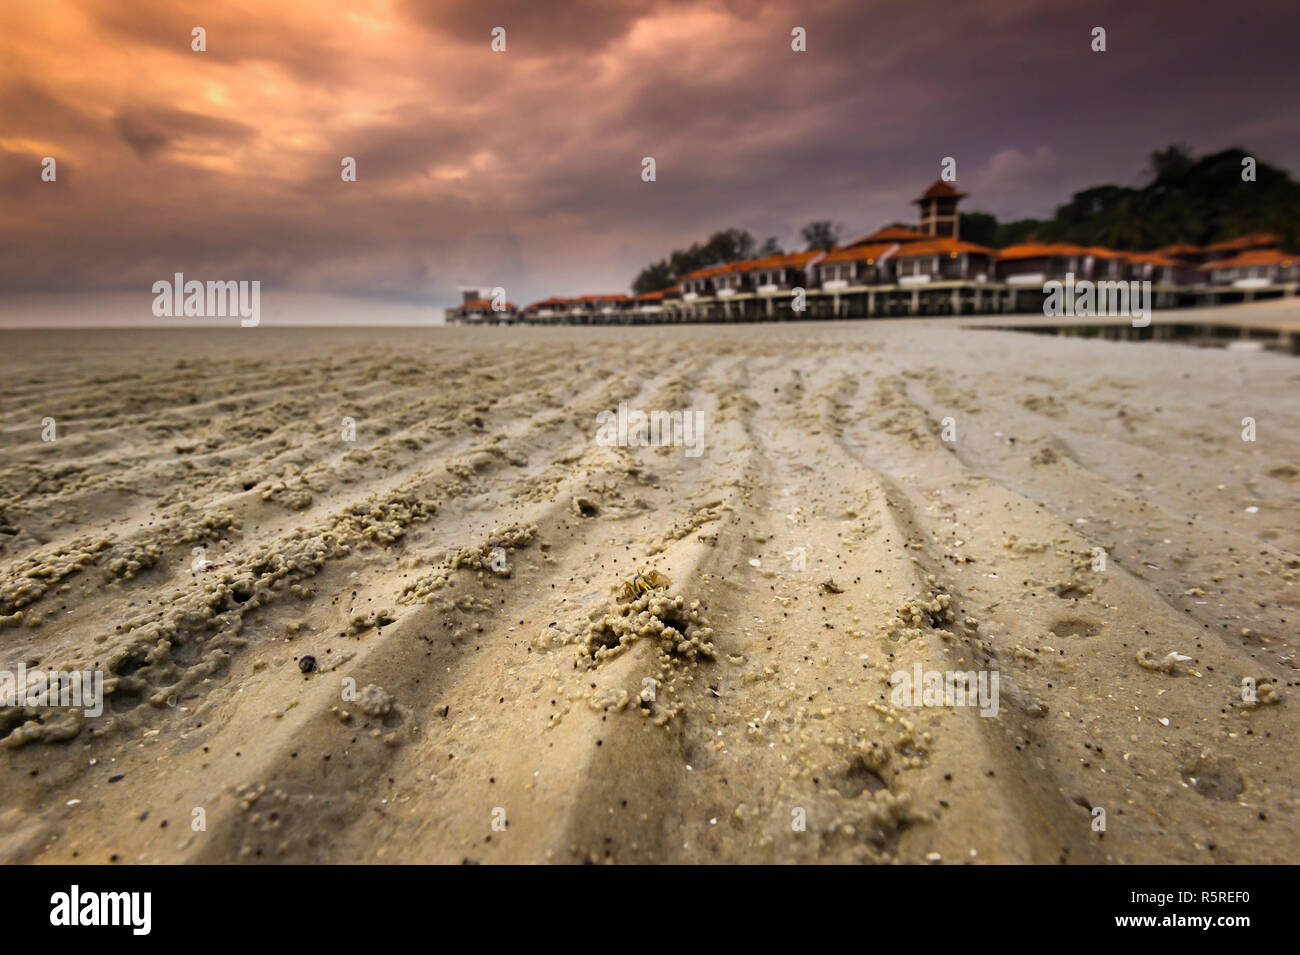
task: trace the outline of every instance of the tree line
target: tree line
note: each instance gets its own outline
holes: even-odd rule
[[[1048,219],[1027,218],[1003,222],[990,213],[975,211],[961,213],[960,238],[996,249],[1026,241],[1065,242],[1122,249],[1149,250],[1180,243],[1202,245],[1252,232],[1273,232],[1282,237],[1284,247],[1296,249],[1300,224],[1300,185],[1283,169],[1258,160],[1253,153],[1235,147],[1197,158],[1187,146],[1173,145],[1150,154],[1149,182],[1140,186],[1099,185],[1076,193]],[[643,268],[632,284],[636,294],[664,289],[696,269],[783,252],[775,236],[759,244],[747,230],[731,228],[716,233]],[[838,245],[844,229],[837,223],[819,219],[800,229],[800,247],[806,250],[826,250]]]

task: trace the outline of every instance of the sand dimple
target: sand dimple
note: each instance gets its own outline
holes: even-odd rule
[[[1208,799],[1223,801],[1234,801],[1245,791],[1245,782],[1231,759],[1201,754],[1184,763],[1181,769],[1182,778],[1196,793]]]

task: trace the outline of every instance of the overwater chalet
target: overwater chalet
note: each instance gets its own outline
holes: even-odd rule
[[[590,324],[594,308],[593,297],[588,295],[570,298],[567,303],[566,323],[571,324]]]
[[[712,277],[714,301],[714,308],[708,311],[709,317],[719,317],[715,314],[720,307],[722,319],[729,320],[744,317],[747,306],[753,295],[753,287],[747,270],[750,260],[729,263],[722,271],[716,272]]]
[[[1281,244],[1281,237],[1272,233],[1252,233],[1209,244],[1201,250],[1205,261],[1210,262],[1228,259],[1237,254],[1257,250],[1274,249]]]
[[[569,311],[569,300],[565,298],[553,297],[530,304],[523,309],[523,319],[529,322],[541,324],[549,324],[562,323],[568,319]]]
[[[1104,247],[1094,246],[1085,248],[1084,270],[1086,279],[1101,281],[1116,281],[1123,278],[1126,268],[1124,254]]]
[[[699,269],[689,273],[680,279],[682,318],[693,321],[710,319],[719,310],[714,307],[718,302],[717,294],[719,279],[734,272],[736,263],[728,263]],[[736,290],[725,279],[722,287],[730,289],[730,295],[736,294]]]
[[[752,291],[752,286],[749,280],[747,271],[748,261],[740,261],[734,263],[730,263],[724,271],[717,272],[713,277],[714,296],[720,299],[726,299]]]
[[[818,263],[816,267],[822,298],[809,310],[817,317],[846,317],[860,310],[859,299],[865,305],[867,314],[874,314],[876,289],[891,284],[894,280],[891,256],[901,248],[897,241],[830,250]]]
[[[910,314],[960,313],[966,310],[982,311],[996,304],[997,293],[985,290],[994,277],[996,254],[993,249],[954,238],[937,238],[902,245],[894,255],[892,261],[898,292],[888,296],[885,306],[887,314],[903,311]],[[874,303],[869,300],[868,305],[874,312]]]
[[[678,281],[682,291],[682,297],[685,302],[692,302],[702,298],[710,298],[714,296],[716,289],[716,281],[718,277],[729,273],[734,268],[733,264],[723,264],[699,269],[687,274]]]
[[[680,289],[675,285],[666,289],[637,295],[633,300],[633,306],[627,314],[627,320],[633,323],[647,323],[661,321],[672,314],[681,297]]]
[[[569,320],[582,324],[603,323],[611,323],[619,321],[619,317],[631,309],[633,301],[631,296],[622,293],[591,294],[569,299]]]
[[[1029,242],[1003,248],[996,253],[996,275],[1000,281],[1013,286],[1042,286],[1048,281],[1063,280],[1067,273],[1073,273],[1077,279],[1090,278],[1086,273],[1085,262],[1089,257],[1088,249],[1069,243],[1051,243]]]
[[[816,264],[820,287],[825,291],[838,292],[853,287],[888,284],[893,282],[893,272],[890,258],[902,248],[896,241],[868,245],[859,245],[831,250]]]
[[[816,267],[826,256],[825,252],[815,251],[775,254],[739,264],[756,295],[769,296],[787,292],[794,287],[808,288],[816,284]]]
[[[1201,284],[1204,280],[1204,274],[1195,266],[1161,251],[1123,254],[1127,273],[1126,278],[1136,281],[1150,281],[1154,287],[1191,287]]]
[[[791,304],[791,290],[795,288],[811,289],[817,287],[817,265],[825,258],[826,252],[814,250],[802,252],[776,254],[736,264],[737,270],[744,275],[751,298],[746,313],[767,318],[773,317],[778,310],[788,309]]]
[[[601,316],[608,316],[610,321],[620,321],[635,308],[635,297],[622,293],[615,294],[602,296],[596,299],[595,306],[597,314]]]
[[[1255,248],[1225,259],[1209,262],[1199,267],[1208,276],[1211,285],[1228,285],[1234,288],[1246,289],[1277,285],[1300,280],[1300,258],[1272,248]]]
[[[519,306],[507,301],[501,302],[499,308],[494,307],[494,302],[491,298],[484,296],[484,290],[477,288],[462,288],[462,304],[445,310],[444,319],[448,324],[512,324],[519,319],[520,311]]]
[[[993,280],[996,251],[983,246],[953,238],[942,238],[926,241],[909,243],[900,247],[893,257],[896,279],[899,285],[907,285],[946,281],[964,281],[984,283]]]

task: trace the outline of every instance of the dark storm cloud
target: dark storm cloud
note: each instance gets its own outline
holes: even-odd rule
[[[625,35],[638,20],[657,11],[688,4],[634,0],[570,0],[564,3],[548,3],[531,0],[456,0],[450,3],[439,0],[405,0],[400,7],[419,25],[435,34],[457,43],[485,43],[494,28],[506,29],[507,49],[522,56],[547,59],[576,51],[589,53],[602,48]]]
[[[840,220],[852,236],[916,214],[910,201],[953,156],[970,206],[1010,217],[1047,214],[1079,187],[1141,179],[1150,150],[1180,141],[1205,151],[1241,144],[1292,170],[1300,161],[1289,3],[1255,0],[1223,5],[1152,2],[884,2],[718,3],[660,0],[501,3],[363,0],[341,5],[242,0],[208,3],[53,0],[36,8],[0,10],[0,108],[0,288],[139,288],[176,271],[298,287],[451,302],[458,284],[503,284],[512,300],[625,288],[640,266],[676,247],[733,224],[793,245],[799,227],[815,217]],[[59,182],[38,182],[43,155],[59,158]],[[208,52],[189,50],[194,25],[208,29]],[[789,50],[793,26],[807,29],[808,53]],[[1107,28],[1107,53],[1090,51],[1092,27]],[[490,30],[507,28],[508,52],[492,53]],[[639,180],[644,155],[657,159],[658,182]],[[343,156],[357,160],[358,181],[340,181]]]
[[[246,123],[174,109],[144,109],[123,112],[114,117],[113,124],[119,135],[140,158],[150,158],[175,143],[185,140],[201,144],[205,142],[237,142],[253,138],[257,131]]]

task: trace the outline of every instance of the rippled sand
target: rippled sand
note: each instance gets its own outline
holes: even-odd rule
[[[0,856],[9,861],[380,862],[1294,862],[1300,849],[1295,681],[1300,600],[1300,360],[1278,355],[961,330],[950,321],[687,328],[3,332],[3,460],[0,469],[0,666],[103,670],[110,694],[102,716],[46,707],[0,709]],[[703,453],[597,443],[597,413],[629,408],[703,413]],[[998,715],[967,707],[894,705],[890,676],[922,670],[997,672]],[[612,591],[641,567],[669,579],[629,608]],[[1244,417],[1256,419],[1257,441],[1242,441]],[[54,418],[57,440],[41,441],[42,419]]]

